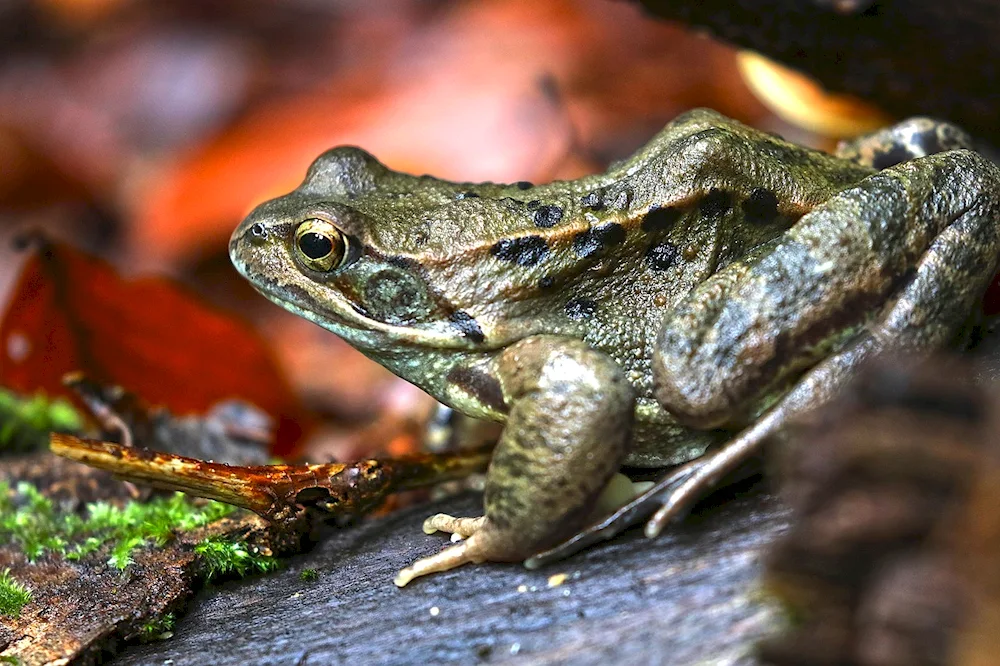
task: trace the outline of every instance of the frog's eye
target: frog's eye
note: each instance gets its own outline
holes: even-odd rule
[[[344,233],[331,223],[317,218],[310,218],[299,224],[295,231],[294,246],[299,259],[307,268],[319,272],[328,272],[341,267],[345,264],[348,256],[348,240]]]

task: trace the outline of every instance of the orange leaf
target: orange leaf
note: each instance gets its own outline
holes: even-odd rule
[[[106,262],[63,244],[41,240],[33,256],[26,262],[0,328],[0,384],[25,393],[37,391],[70,396],[60,381],[65,373],[78,370],[100,382],[122,385],[153,404],[163,404],[176,413],[203,411],[220,401],[237,397],[252,403],[272,415],[277,421],[276,453],[287,454],[302,435],[306,417],[265,341],[246,323],[210,307],[190,291],[167,279],[152,277],[126,281]]]

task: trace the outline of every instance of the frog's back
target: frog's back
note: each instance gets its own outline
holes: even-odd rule
[[[528,335],[545,333],[579,338],[610,355],[621,365],[640,396],[640,419],[659,422],[669,418],[652,400],[651,348],[662,317],[699,283],[733,261],[748,260],[816,205],[869,174],[870,170],[829,155],[791,144],[708,110],[695,110],[676,119],[642,150],[597,176],[545,184],[458,183],[390,171],[360,149],[342,148],[331,151],[316,161],[300,191],[329,198],[331,194],[376,223],[366,226],[366,249],[388,263],[417,271],[433,293],[438,311],[462,314],[485,348],[500,348]]]
[[[869,170],[834,157],[785,142],[707,110],[695,110],[670,123],[646,148],[600,175],[536,186],[524,182],[511,185],[455,183],[383,170],[372,196],[357,195],[351,205],[385,222],[373,230],[375,244],[393,253],[393,261],[418,265],[450,306],[474,318],[488,342],[492,337],[498,346],[533,333],[551,333],[581,338],[619,360],[642,395],[650,395],[648,346],[664,313],[701,281],[729,263],[750,256],[828,196],[870,174]]]

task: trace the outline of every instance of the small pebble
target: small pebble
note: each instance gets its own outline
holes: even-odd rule
[[[565,582],[569,575],[565,573],[558,573],[560,574],[555,574],[549,577],[548,582],[548,587],[552,588],[557,587],[561,585]]]

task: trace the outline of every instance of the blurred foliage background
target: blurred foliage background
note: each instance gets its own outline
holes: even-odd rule
[[[296,186],[314,156],[335,144],[360,144],[393,168],[463,180],[540,181],[581,176],[629,154],[679,112],[706,105],[746,122],[815,146],[821,139],[783,123],[756,100],[737,70],[734,51],[670,24],[647,17],[634,4],[604,0],[253,0],[9,0],[0,5],[0,304],[8,295],[22,261],[11,245],[14,235],[30,227],[102,256],[127,275],[168,274],[188,284],[214,303],[247,316],[272,341],[293,385],[313,411],[349,428],[384,414],[427,410],[426,399],[320,329],[265,302],[230,267],[225,248],[231,230],[254,204]],[[327,428],[311,446],[315,455],[356,455],[355,444]]]

